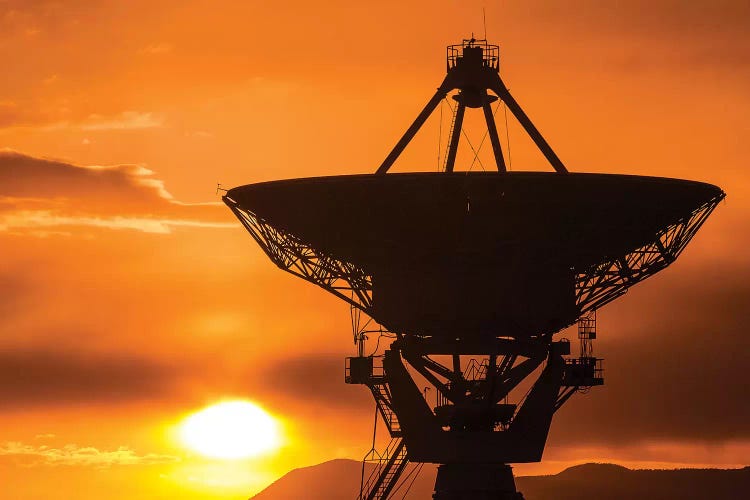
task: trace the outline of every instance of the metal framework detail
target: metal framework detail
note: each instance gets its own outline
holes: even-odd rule
[[[670,265],[678,257],[724,196],[722,192],[688,214],[656,220],[661,230],[646,233],[648,243],[639,237],[611,251],[614,255],[595,254],[598,261],[573,268],[566,256],[556,258],[552,251],[549,280],[530,281],[530,286],[554,284],[564,270],[565,280],[559,315],[550,320],[555,328],[579,322],[578,337],[581,343],[579,357],[571,357],[569,339],[553,340],[553,331],[539,331],[528,337],[511,335],[500,326],[490,336],[466,334],[460,327],[451,337],[414,332],[388,331],[388,323],[376,329],[369,322],[378,320],[374,314],[372,265],[359,261],[366,269],[341,259],[318,247],[287,227],[279,227],[248,209],[228,194],[222,199],[276,267],[318,286],[350,304],[353,336],[358,355],[345,359],[345,383],[367,386],[376,404],[372,447],[364,457],[358,500],[387,500],[395,495],[412,474],[400,480],[409,463],[439,463],[434,499],[485,498],[524,499],[515,486],[509,463],[540,462],[554,414],[576,393],[605,384],[601,359],[594,356],[592,342],[596,337],[596,310],[624,294],[627,289]],[[500,100],[515,117],[558,175],[566,175],[568,170],[508,90],[499,73],[499,46],[472,38],[446,48],[446,78],[379,167],[375,175],[385,175],[438,105],[451,93],[456,102],[443,169],[453,173],[466,108],[483,110],[498,172],[507,171],[491,103]],[[379,418],[384,423],[391,439],[384,452],[375,450]],[[374,353],[366,356],[365,345],[369,333],[379,333]],[[377,355],[381,338],[393,339],[382,355]],[[379,294],[378,305],[384,311],[389,305]],[[434,390],[435,404],[428,402],[427,390]],[[675,211],[693,200],[677,203]],[[371,317],[365,321],[359,316],[361,312]],[[383,297],[392,292],[384,285]],[[504,325],[509,322],[503,319],[493,324]],[[366,476],[366,464],[373,466]]]
[[[653,241],[625,255],[606,260],[577,275],[575,288],[577,302],[582,315],[601,307],[622,295],[632,286],[665,268],[677,258],[724,196],[710,200],[685,217],[661,230]]]
[[[687,216],[661,230],[653,241],[624,255],[608,259],[577,275],[575,283],[576,301],[582,315],[603,306],[622,295],[632,286],[665,268],[676,259],[721,200],[718,196],[707,202]],[[334,258],[306,243],[294,235],[274,227],[252,212],[242,208],[233,200],[225,196],[224,201],[263,250],[278,267],[309,282],[316,284],[367,314],[372,316],[372,280],[370,275],[354,264]]]
[[[373,448],[364,459],[363,463],[371,463],[375,465],[366,481],[363,473],[359,494],[356,500],[384,500],[389,497],[409,462],[405,443],[401,437],[394,437],[389,444],[384,452],[379,454]]]
[[[332,293],[343,300],[370,315],[372,305],[372,277],[355,265],[332,257],[304,242],[299,238],[268,223],[249,210],[243,209],[233,200],[225,196],[224,200],[243,225],[271,260],[278,267],[292,274],[317,285]]]

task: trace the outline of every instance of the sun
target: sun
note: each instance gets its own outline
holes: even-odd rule
[[[268,413],[257,405],[248,401],[232,400],[214,404],[187,417],[180,426],[180,438],[187,447],[207,457],[225,459],[240,459],[258,456],[278,449],[281,443],[278,422]]]

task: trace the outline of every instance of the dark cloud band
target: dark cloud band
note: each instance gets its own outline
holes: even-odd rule
[[[129,357],[85,355],[73,353],[32,350],[0,350],[0,403],[4,411],[25,409],[42,406],[58,406],[105,403],[109,404],[151,399],[166,395],[175,389],[180,372],[172,367],[149,360]]]

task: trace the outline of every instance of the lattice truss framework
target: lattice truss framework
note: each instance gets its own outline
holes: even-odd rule
[[[357,266],[330,256],[312,247],[293,235],[274,227],[249,210],[241,209],[235,201],[225,195],[224,201],[272,261],[280,268],[321,287],[370,315],[372,305],[372,281],[370,276]]]
[[[610,302],[625,293],[628,288],[665,268],[677,258],[724,196],[722,194],[705,203],[683,218],[658,232],[655,240],[623,256],[607,260],[576,276],[576,298],[582,314],[596,309]]]
[[[224,201],[272,261],[280,268],[321,287],[370,315],[372,307],[372,279],[364,270],[350,263],[339,260],[312,247],[294,235],[274,227],[252,212],[242,208],[233,200],[225,195]],[[623,256],[607,260],[577,275],[575,285],[576,298],[582,314],[600,307],[622,295],[630,287],[665,268],[677,258],[723,197],[719,196],[704,204],[685,217],[661,230],[655,240]]]

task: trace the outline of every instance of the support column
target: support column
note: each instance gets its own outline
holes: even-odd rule
[[[558,173],[569,173],[559,158],[523,110],[507,89],[502,81],[498,76],[494,86],[491,88],[506,104],[518,121],[523,127],[551,165]]]
[[[515,484],[511,467],[504,464],[444,464],[439,466],[433,496],[433,500],[524,500],[523,495],[516,490]]]
[[[437,91],[399,141],[377,170],[376,174],[385,174],[400,155],[403,150],[409,143],[427,119],[450,90],[443,84]]]
[[[448,155],[446,161],[446,172],[453,172],[456,155],[461,132],[464,115],[466,106],[459,101],[456,111],[452,133],[450,140]]]
[[[486,99],[483,105],[483,109],[493,150],[498,171],[503,172],[507,171],[497,130],[496,125],[490,103]]]

